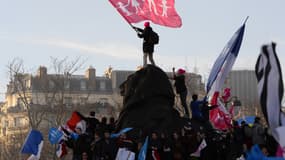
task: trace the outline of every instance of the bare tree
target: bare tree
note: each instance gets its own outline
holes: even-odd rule
[[[8,70],[10,81],[8,87],[8,92],[11,96],[15,96],[18,100],[18,105],[22,110],[20,111],[26,112],[28,121],[29,128],[38,129],[43,133],[45,139],[47,139],[48,131],[51,126],[55,127],[64,124],[64,123],[72,108],[68,108],[66,104],[65,97],[72,92],[69,87],[71,78],[76,71],[80,70],[84,63],[79,57],[74,60],[69,60],[66,56],[64,59],[60,59],[51,57],[51,71],[54,73],[47,76],[40,75],[34,76],[26,71],[21,59],[15,59],[11,61],[8,65]],[[55,150],[55,146],[45,142],[45,146],[43,152],[43,156],[49,159],[56,159]],[[88,99],[91,90],[87,90],[85,96],[86,99]],[[35,88],[29,81],[37,82],[37,86]]]
[[[34,129],[38,129],[39,125],[42,121],[44,116],[47,113],[43,110],[41,110],[36,108],[32,108],[31,97],[31,91],[28,85],[27,86],[27,81],[31,75],[32,74],[27,74],[24,67],[23,62],[21,59],[14,59],[13,61],[8,64],[8,69],[10,81],[8,91],[9,92],[14,95],[18,97],[18,104],[20,108],[27,112],[28,116],[28,122],[30,127]]]

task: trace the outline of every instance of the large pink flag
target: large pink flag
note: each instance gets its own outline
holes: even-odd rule
[[[124,18],[130,23],[137,23],[144,20],[149,20],[156,24],[169,27],[181,27],[182,24],[180,16],[177,13],[174,6],[174,0],[109,0],[111,3]]]

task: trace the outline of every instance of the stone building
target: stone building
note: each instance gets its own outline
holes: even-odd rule
[[[108,69],[108,73],[103,76],[96,76],[96,68],[90,67],[86,70],[85,75],[72,75],[68,73],[60,74],[49,74],[47,68],[43,66],[40,66],[35,75],[29,74],[16,74],[7,86],[6,101],[1,105],[0,130],[0,137],[23,132],[28,130],[29,126],[33,126],[30,121],[35,120],[33,123],[39,123],[40,128],[48,129],[57,125],[57,120],[59,119],[64,122],[68,119],[72,111],[77,110],[87,116],[90,110],[96,111],[96,118],[109,117],[117,117],[122,105],[122,98],[119,94],[119,87],[122,82],[126,80],[129,75],[136,71],[116,70]],[[200,75],[192,73],[186,73],[186,81],[189,91],[189,98],[191,93],[199,93],[203,90],[203,86]],[[167,73],[170,77],[171,77],[171,73]],[[29,119],[35,115],[34,119]]]

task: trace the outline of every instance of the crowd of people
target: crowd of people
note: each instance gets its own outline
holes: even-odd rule
[[[164,160],[193,160],[197,159],[206,160],[235,160],[240,157],[246,156],[246,154],[254,144],[258,144],[265,156],[274,156],[277,148],[277,143],[266,128],[260,123],[260,118],[256,117],[254,124],[248,124],[244,121],[239,124],[235,121],[232,122],[232,127],[224,131],[220,131],[213,129],[210,130],[201,125],[199,129],[195,129],[190,125],[174,132],[169,134],[168,132],[160,133],[154,130],[149,135],[141,134],[141,137],[134,137],[129,135],[129,132],[122,133],[117,137],[109,136],[120,131],[115,131],[115,119],[111,117],[107,123],[107,117],[103,117],[100,121],[96,119],[93,112],[91,112],[89,117],[85,119],[87,123],[87,129],[83,133],[80,127],[75,128],[75,132],[79,135],[77,139],[69,138],[65,141],[66,145],[72,150],[73,160],[115,160],[119,149],[125,149],[137,157],[141,148],[145,141],[147,135],[149,138],[149,142],[147,148],[146,160],[155,160],[159,159]],[[203,140],[207,143],[203,148],[198,149]],[[199,155],[193,153],[197,152],[199,149]]]

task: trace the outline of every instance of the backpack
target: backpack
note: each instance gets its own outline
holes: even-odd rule
[[[148,42],[155,45],[159,43],[159,36],[156,32],[152,31],[149,37],[149,41]]]

